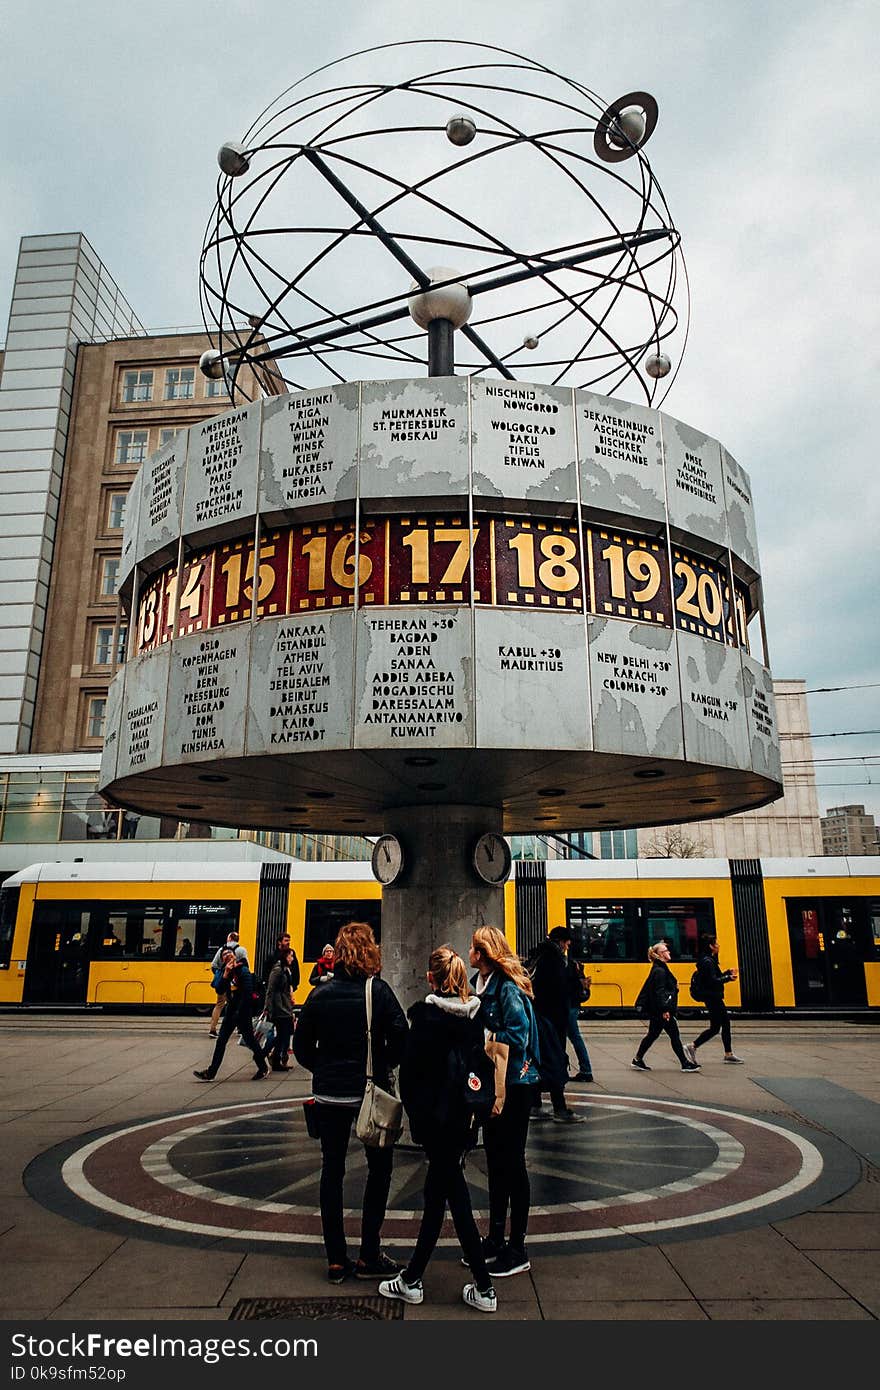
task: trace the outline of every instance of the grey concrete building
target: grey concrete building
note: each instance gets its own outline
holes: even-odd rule
[[[125,858],[239,857],[255,847],[230,844],[240,838],[301,859],[368,857],[370,847],[360,838],[246,834],[169,817],[134,817],[106,805],[96,792],[108,688],[128,638],[116,596],[127,495],[144,459],[188,425],[223,411],[229,403],[224,383],[205,380],[196,365],[209,340],[203,332],[148,333],[83,234],[25,236],[20,242],[5,349],[0,357],[0,878],[38,859],[111,858],[123,839]]]
[[[774,679],[773,684],[781,747],[784,795],[781,799],[759,810],[684,826],[647,827],[638,831],[640,856],[679,857],[684,853],[690,857],[745,858],[770,857],[807,857],[831,852],[824,850],[804,679]]]
[[[22,753],[30,751],[66,450],[72,407],[78,345],[141,333],[145,330],[82,233],[23,237],[14,284],[0,389],[0,655],[0,753]]]
[[[867,813],[863,804],[828,808],[828,812],[821,820],[821,830],[824,854],[832,856],[875,855],[880,854],[880,832],[872,815]]]

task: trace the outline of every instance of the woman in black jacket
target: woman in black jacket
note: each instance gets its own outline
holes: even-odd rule
[[[475,1145],[474,1113],[458,1096],[454,1059],[484,1048],[484,1034],[479,999],[470,993],[465,962],[448,946],[441,946],[430,955],[427,976],[430,993],[409,1010],[410,1029],[400,1075],[402,1096],[414,1141],[424,1148],[428,1162],[423,1198],[423,1214],[415,1249],[404,1272],[379,1284],[379,1294],[413,1304],[423,1302],[422,1276],[439,1239],[447,1204],[467,1263],[475,1279],[461,1290],[464,1303],[483,1312],[496,1312],[497,1302],[474,1218],[463,1166],[465,1153]]]
[[[391,988],[378,977],[381,963],[379,949],[369,924],[353,921],[342,928],[335,941],[334,978],[310,994],[301,1012],[292,1044],[297,1061],[313,1074],[313,1093],[322,1154],[320,1204],[329,1282],[338,1285],[350,1274],[367,1280],[397,1273],[399,1266],[380,1250],[380,1236],[391,1180],[393,1148],[365,1148],[368,1172],[363,1201],[360,1252],[356,1265],[348,1259],[343,1217],[343,1189],[346,1155],[351,1131],[365,1092],[367,1049],[365,987],[367,978],[373,978],[372,997],[373,1078],[382,1089],[390,1089],[390,1072],[401,1060],[408,1030],[406,1018]]]
[[[636,1008],[643,1007],[649,1017],[648,1029],[631,1064],[636,1070],[650,1070],[644,1060],[645,1054],[664,1030],[668,1034],[673,1051],[680,1062],[682,1072],[694,1072],[701,1068],[687,1057],[682,1045],[676,1017],[678,993],[678,983],[668,963],[672,955],[666,942],[661,940],[648,950],[648,959],[653,965],[636,1001]]]
[[[700,939],[700,950],[696,968],[703,1001],[709,1013],[709,1024],[691,1044],[686,1044],[684,1049],[690,1062],[696,1062],[696,1050],[720,1032],[724,1049],[724,1062],[730,1064],[742,1064],[742,1059],[733,1052],[729,1014],[723,999],[725,983],[737,979],[737,969],[721,970],[718,960],[719,944],[716,938],[705,933]]]
[[[294,1024],[293,1004],[293,980],[292,965],[294,954],[292,950],[283,953],[271,968],[266,987],[265,1016],[274,1025],[275,1039],[265,1055],[273,1071],[286,1071],[291,1070],[286,1060],[290,1047]]]

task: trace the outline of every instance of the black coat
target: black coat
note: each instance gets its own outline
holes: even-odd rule
[[[566,979],[568,990],[569,1008],[578,1008],[589,996],[589,988],[585,983],[585,971],[583,963],[569,953],[566,958]]]
[[[302,1008],[293,1040],[293,1051],[297,1061],[313,1075],[313,1090],[316,1095],[347,1097],[362,1096],[365,1088],[367,1055],[365,977],[351,977],[339,966],[332,980],[311,993]],[[388,1088],[391,1070],[398,1065],[403,1054],[408,1030],[406,1019],[392,988],[375,976],[372,988],[372,1042],[374,1079],[384,1089]]]
[[[549,938],[542,942],[535,953],[532,977],[535,1010],[538,1016],[548,1019],[563,1038],[566,1033],[570,1008],[567,960],[564,952]]]
[[[667,1012],[674,1016],[677,1010],[678,990],[678,983],[674,974],[665,962],[654,961],[639,997],[644,999],[649,1017],[657,1019]]]
[[[482,1047],[484,1035],[479,1002],[474,996],[465,1003],[456,997],[429,995],[427,999],[416,1003],[409,1010],[410,1027],[400,1071],[400,1091],[414,1141],[428,1148],[436,1146],[441,1140],[456,1150],[465,1148],[470,1140],[469,1119],[463,1112],[451,1116],[447,1084],[449,1056],[456,1048]]]
[[[293,987],[291,971],[277,960],[271,969],[267,983],[265,1009],[266,1016],[271,1022],[283,1021],[293,1016],[291,993]]]
[[[291,987],[294,992],[299,987],[301,975],[299,962],[295,951],[290,948],[286,948],[291,951],[292,959],[289,968],[291,979]],[[275,964],[280,963],[284,952],[277,948],[266,963],[266,972],[268,976]]]
[[[227,989],[226,995],[227,999],[226,1014],[227,1019],[246,1013],[251,1016],[257,1009],[257,1002],[254,997],[257,989],[257,981],[247,966],[241,963],[226,977]]]
[[[721,971],[716,955],[708,952],[699,956],[696,967],[703,996],[703,1000],[706,1004],[723,1002],[724,984],[732,978],[730,971]]]

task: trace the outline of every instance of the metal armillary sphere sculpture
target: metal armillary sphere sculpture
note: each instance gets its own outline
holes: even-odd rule
[[[515,379],[522,368],[531,381],[624,393],[649,405],[659,404],[674,379],[687,336],[687,284],[679,237],[643,149],[657,122],[657,102],[641,91],[607,104],[582,84],[508,50],[462,41],[420,41],[380,46],[336,61],[299,80],[261,114],[240,141],[221,146],[217,199],[204,240],[200,269],[202,313],[214,346],[201,360],[205,375],[225,378],[234,402],[247,399],[240,367],[274,377],[276,391],[314,387],[367,376],[412,377],[426,364],[430,375],[477,374]],[[382,81],[373,75],[380,59],[385,71]]]

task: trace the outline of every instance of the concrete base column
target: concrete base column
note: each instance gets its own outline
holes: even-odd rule
[[[400,839],[405,858],[405,870],[399,882],[382,891],[382,975],[395,992],[404,1010],[428,992],[425,978],[428,956],[437,945],[449,944],[466,959],[473,931],[480,925],[504,926],[504,888],[488,886],[479,879],[472,865],[473,844],[485,832],[502,830],[502,813],[500,807],[446,806],[399,808],[386,814],[383,829]]]

